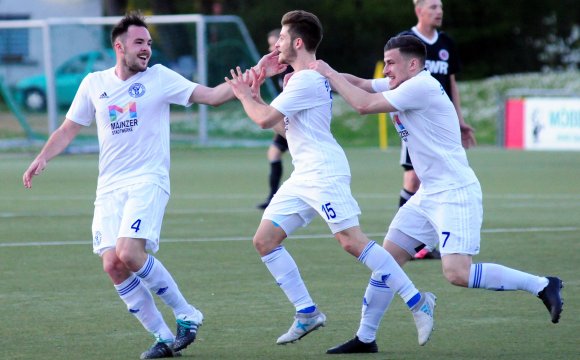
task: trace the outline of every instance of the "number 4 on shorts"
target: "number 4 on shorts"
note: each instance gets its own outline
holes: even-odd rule
[[[138,232],[140,228],[141,220],[140,219],[136,220],[131,226],[131,229],[134,229],[136,233]]]

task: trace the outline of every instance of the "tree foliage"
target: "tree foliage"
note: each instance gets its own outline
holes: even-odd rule
[[[459,49],[463,65],[460,79],[474,79],[509,73],[516,73],[575,67],[580,63],[580,7],[577,0],[444,0],[444,30],[454,38]],[[412,0],[207,0],[181,1],[153,0],[104,0],[106,7],[111,3],[152,10],[157,14],[166,13],[232,14],[240,16],[246,24],[258,48],[263,52],[267,50],[266,35],[269,30],[279,26],[282,15],[289,10],[302,9],[315,13],[323,24],[325,33],[318,55],[339,70],[367,77],[372,76],[376,62],[382,59],[382,49],[388,38],[416,24]]]

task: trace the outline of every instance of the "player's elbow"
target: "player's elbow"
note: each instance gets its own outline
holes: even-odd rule
[[[359,104],[355,106],[354,105],[354,110],[358,112],[358,114],[363,115],[365,115],[373,113],[371,108],[370,108],[368,104],[364,103],[363,104]]]

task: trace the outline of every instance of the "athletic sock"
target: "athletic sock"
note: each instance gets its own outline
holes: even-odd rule
[[[143,266],[136,274],[150,290],[161,298],[164,303],[172,309],[176,318],[180,315],[194,315],[195,308],[189,304],[183,296],[172,276],[159,260],[148,253],[148,258]]]
[[[376,338],[376,333],[382,319],[394,296],[394,291],[390,288],[382,281],[381,277],[373,273],[367,286],[363,299],[361,320],[360,323],[359,328],[356,334],[360,341],[367,343],[373,342]]]
[[[502,265],[491,263],[480,263],[476,264],[471,264],[468,288],[481,288],[490,290],[503,291],[523,290],[537,296],[539,292],[547,286],[548,282],[547,278],[534,275],[510,268]]]
[[[270,195],[270,199],[275,194],[279,187],[283,171],[282,161],[281,160],[278,160],[270,162],[270,170],[269,183],[271,191]]]
[[[289,300],[295,307],[297,312],[309,307],[315,306],[315,304],[310,296],[306,287],[301,277],[297,266],[292,257],[283,246],[280,246],[261,258],[263,262],[275,279],[277,283],[284,292]]]
[[[161,314],[155,305],[154,299],[148,289],[143,285],[138,277],[131,275],[128,279],[118,285],[114,285],[120,297],[125,303],[129,312],[133,314],[141,323],[145,329],[154,335],[155,337],[164,341],[171,342],[174,340],[174,336],[163,319]]]
[[[399,207],[401,207],[415,194],[414,192],[410,192],[403,188],[400,192],[400,196]]]
[[[359,257],[358,260],[364,264],[390,288],[401,296],[409,308],[412,308],[414,304],[420,300],[421,296],[419,292],[406,274],[391,255],[382,247],[378,245],[373,241],[370,241],[365,248]],[[416,298],[418,294],[419,299]]]

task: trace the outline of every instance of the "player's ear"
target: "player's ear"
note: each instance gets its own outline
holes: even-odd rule
[[[296,38],[294,41],[294,47],[297,49],[302,48],[300,47],[304,46],[303,40],[300,38]]]
[[[410,70],[415,71],[418,67],[419,69],[420,64],[419,59],[415,57],[414,57],[410,59],[410,61],[409,66]]]
[[[123,52],[123,47],[120,41],[116,40],[114,44],[114,49]]]

